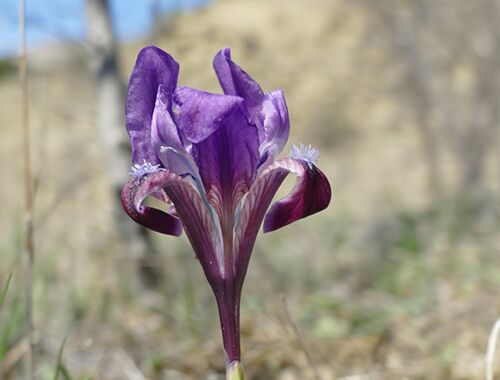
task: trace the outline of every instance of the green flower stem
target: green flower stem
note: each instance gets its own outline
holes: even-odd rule
[[[240,362],[235,361],[235,362],[230,363],[227,367],[226,374],[226,379],[229,380],[244,380],[244,377],[243,368]]]

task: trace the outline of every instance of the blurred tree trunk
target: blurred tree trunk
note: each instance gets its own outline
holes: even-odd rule
[[[150,6],[152,25],[150,33],[151,44],[155,44],[162,31],[162,23],[163,19],[159,0],[149,0]]]
[[[113,30],[109,4],[108,0],[86,0],[88,42],[91,55],[91,65],[95,76],[97,97],[97,124],[107,170],[107,177],[111,185],[115,204],[114,213],[115,222],[121,239],[121,245],[127,255],[137,261],[140,283],[149,288],[157,286],[160,279],[160,273],[157,263],[154,244],[150,235],[146,230],[133,222],[125,216],[120,203],[120,195],[122,187],[129,179],[128,173],[130,165],[130,151],[125,131],[124,114],[125,87],[120,76],[118,61],[117,45]]]
[[[374,4],[388,28],[388,35],[392,38],[396,53],[402,60],[406,69],[407,80],[412,90],[409,100],[414,111],[414,117],[420,138],[422,156],[425,163],[427,175],[427,186],[430,198],[435,201],[440,199],[443,194],[443,186],[441,172],[441,155],[438,147],[439,141],[437,131],[433,128],[432,121],[433,110],[438,100],[432,85],[432,80],[434,76],[433,67],[427,60],[428,56],[421,48],[419,38],[421,28],[425,27],[427,13],[427,9],[422,1],[416,2],[410,15],[406,17],[398,13],[399,8],[380,0]]]
[[[465,134],[464,139],[467,145],[462,150],[461,154],[458,158],[462,158],[462,186],[466,191],[468,196],[474,201],[483,197],[487,186],[485,175],[487,158],[491,150],[495,145],[495,138],[498,132],[500,121],[500,79],[499,75],[500,67],[500,26],[498,22],[500,15],[500,8],[497,0],[486,0],[478,3],[478,10],[481,16],[471,43],[473,51],[472,59],[474,71],[475,85],[472,89],[472,116]]]
[[[395,63],[399,63],[404,75],[400,83],[402,91],[414,112],[414,117],[419,131],[423,156],[427,169],[429,187],[435,199],[442,196],[444,190],[441,178],[440,160],[445,147],[452,154],[459,173],[459,186],[456,190],[456,194],[478,206],[488,199],[487,162],[495,145],[500,126],[500,19],[500,0],[457,1],[453,0],[419,0],[395,3],[385,0],[372,1],[368,0],[363,3],[377,16],[374,20],[384,33],[392,51]]]

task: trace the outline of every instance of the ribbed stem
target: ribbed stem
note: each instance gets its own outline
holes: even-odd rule
[[[241,354],[240,349],[240,334],[239,317],[240,301],[239,292],[235,292],[234,281],[223,280],[220,285],[219,289],[215,291],[216,298],[218,306],[221,329],[224,349],[226,356],[227,363],[239,362]]]

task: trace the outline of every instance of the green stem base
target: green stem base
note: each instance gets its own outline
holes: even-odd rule
[[[240,362],[234,361],[227,366],[226,373],[226,380],[244,380],[244,377],[243,368]]]

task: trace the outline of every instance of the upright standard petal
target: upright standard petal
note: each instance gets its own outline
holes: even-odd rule
[[[256,127],[249,121],[242,103],[244,99],[234,96],[212,94],[187,88],[181,88],[176,91],[174,98],[174,107],[178,125],[182,133],[192,144],[192,155],[197,166],[205,189],[210,200],[220,216],[224,207],[232,213],[237,202],[248,189],[255,178],[258,156],[258,135]]]
[[[225,94],[239,96],[245,99],[250,109],[260,105],[264,97],[264,93],[258,83],[254,80],[239,66],[231,60],[230,48],[224,48],[214,57],[213,65],[220,84]]]
[[[153,46],[143,48],[138,56],[136,63],[130,78],[127,98],[126,103],[126,122],[127,130],[131,139],[132,151],[132,159],[133,163],[140,163],[144,160],[153,164],[158,164],[159,160],[156,155],[153,144],[151,142],[151,123],[155,105],[158,89],[161,85],[166,93],[172,93],[177,84],[177,80],[179,71],[179,65],[170,55],[158,48]]]
[[[161,85],[158,92],[152,119],[151,138],[157,156],[165,168],[183,177],[188,175],[194,180],[199,182],[199,175],[195,164],[190,155],[186,149],[188,144],[184,141],[179,130],[170,113],[171,108],[172,96],[165,91]]]
[[[213,65],[224,93],[226,94],[239,96],[245,99],[245,103],[252,120],[257,126],[259,133],[261,164],[265,162],[271,163],[277,155],[281,152],[287,141],[290,127],[289,120],[288,111],[284,97],[283,91],[279,90],[271,92],[265,95],[258,83],[254,80],[239,66],[235,62],[231,60],[230,50],[226,48],[218,53],[214,59]]]
[[[290,126],[289,116],[284,94],[282,90],[276,90],[265,95],[259,121],[260,126],[259,131],[259,137],[261,144],[259,149],[261,157],[265,157],[267,162],[272,163],[276,157],[283,149],[288,139]]]
[[[268,232],[276,230],[295,221],[318,212],[326,208],[330,202],[331,198],[331,187],[324,173],[312,163],[304,160],[290,158],[286,158],[273,163],[269,169],[278,168],[283,168],[297,175],[297,181],[294,187],[287,197],[275,203],[271,208],[267,214],[264,221],[264,232]]]

